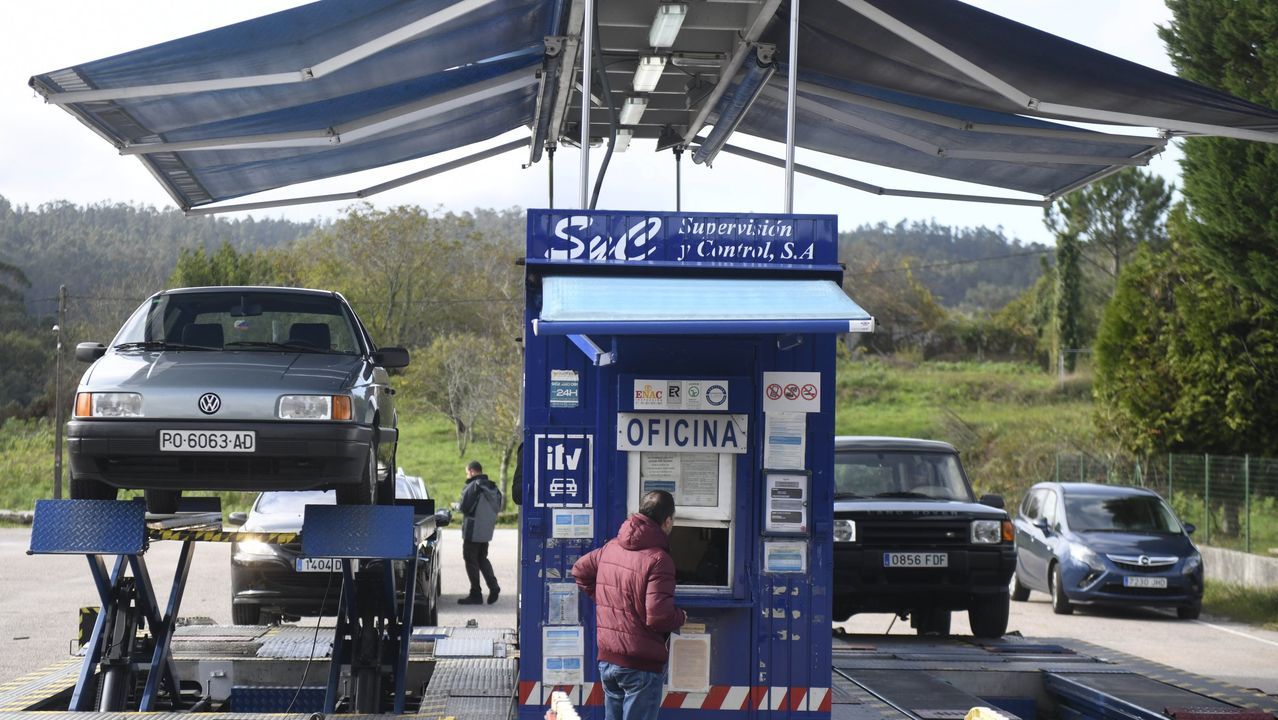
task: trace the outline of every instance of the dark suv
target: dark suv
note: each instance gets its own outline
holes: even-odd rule
[[[954,446],[939,441],[883,437],[840,437],[836,439],[835,474],[834,588],[833,618],[840,622],[859,612],[888,612],[910,617],[912,626],[921,634],[949,634],[951,611],[968,610],[972,634],[979,637],[999,637],[1006,631],[1009,608],[1009,582],[1016,565],[1014,531],[1000,495],[987,495],[976,501]]]

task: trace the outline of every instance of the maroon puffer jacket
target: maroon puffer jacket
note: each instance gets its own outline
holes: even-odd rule
[[[668,656],[666,642],[668,634],[683,625],[687,615],[674,605],[675,569],[670,553],[667,536],[653,520],[641,514],[633,514],[623,523],[616,538],[579,559],[573,567],[573,574],[580,589],[586,592],[596,603],[598,659],[628,668],[652,672],[663,672]]]

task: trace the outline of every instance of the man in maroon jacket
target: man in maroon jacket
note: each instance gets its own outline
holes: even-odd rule
[[[600,677],[605,695],[605,716],[607,720],[652,720],[656,718],[663,698],[664,669],[668,658],[667,641],[669,633],[682,626],[688,615],[674,605],[675,567],[669,551],[668,537],[673,527],[675,504],[670,492],[652,490],[643,497],[639,511],[624,521],[616,537],[603,546],[580,558],[572,568],[576,583],[596,604],[597,643]]]

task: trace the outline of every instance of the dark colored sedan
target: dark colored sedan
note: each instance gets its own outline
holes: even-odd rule
[[[235,624],[265,624],[305,616],[336,615],[341,580],[341,561],[325,558],[301,558],[301,542],[281,545],[255,541],[243,541],[232,544],[232,616]],[[446,509],[419,519],[414,526],[418,553],[418,574],[413,619],[414,625],[435,625],[438,618],[438,599],[441,593],[441,535],[438,528],[449,523],[451,515]],[[241,521],[243,532],[297,533],[301,531],[305,505],[333,505],[336,499],[333,491],[261,492],[248,515],[233,513],[232,522]],[[421,479],[404,475],[401,471],[396,474],[396,496],[401,499],[426,500],[429,496]],[[357,565],[357,582],[377,584],[383,580],[379,562],[363,566]],[[402,588],[403,563],[397,563],[397,587]]]
[[[1076,483],[1040,483],[1027,492],[1015,520],[1018,554],[1017,568],[1012,583],[1012,600],[1024,601],[1033,589],[1050,595],[1055,613],[1070,614],[1075,605],[1126,605],[1175,607],[1180,618],[1190,620],[1200,615],[1203,589],[1202,557],[1190,539],[1194,526],[1182,524],[1158,494],[1144,488]]]

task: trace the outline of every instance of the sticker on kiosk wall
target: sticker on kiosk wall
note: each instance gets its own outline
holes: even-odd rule
[[[594,524],[593,520],[594,512],[592,508],[554,508],[552,512],[552,537],[568,539],[594,539]]]
[[[552,369],[550,381],[550,408],[575,408],[579,406],[580,389],[578,372],[571,370],[562,370]]]
[[[534,506],[539,507],[587,507],[591,505],[593,434],[535,434],[534,439]]]
[[[729,385],[726,380],[681,380],[635,379],[633,383],[633,409],[637,410],[727,410],[729,397],[728,390]]]
[[[819,372],[763,372],[763,412],[798,412],[811,413],[820,412],[821,377]]]

